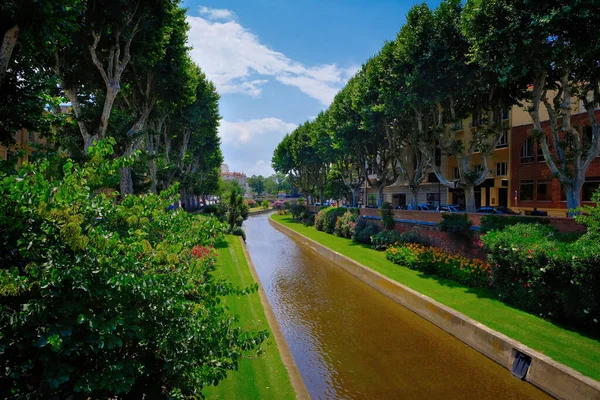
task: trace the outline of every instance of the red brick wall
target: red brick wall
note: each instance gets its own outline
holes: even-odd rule
[[[512,128],[511,137],[510,189],[509,198],[511,207],[528,208],[536,207],[541,210],[548,209],[567,209],[566,202],[560,200],[561,196],[561,186],[559,181],[553,177],[549,169],[544,161],[537,162],[537,147],[534,143],[534,162],[521,164],[520,159],[521,147],[533,129],[533,125],[525,125]],[[552,200],[548,201],[525,201],[519,200],[515,201],[514,196],[514,190],[520,191],[520,180],[547,180],[552,180],[551,192],[552,194]],[[592,163],[586,174],[586,177],[595,178],[600,178],[600,158],[596,158]],[[572,121],[573,125],[580,126],[589,125],[589,119],[586,113],[582,113],[572,117]],[[542,127],[547,135],[551,134],[548,121],[542,123]],[[600,118],[600,110],[596,112],[596,116]]]
[[[393,210],[394,219],[400,219],[404,220],[437,223],[441,222],[442,218],[442,213],[435,212],[417,211]],[[552,226],[559,231],[567,233],[580,232],[585,232],[586,230],[585,226],[578,224],[573,218],[552,217],[548,217]],[[364,216],[380,217],[379,209],[362,208],[359,213]],[[468,213],[469,218],[472,222],[474,226],[481,226],[481,217],[485,216],[484,214]],[[318,212],[320,207],[309,206],[309,210],[312,212]],[[404,224],[408,225],[421,226],[421,225],[406,223],[396,223],[396,225]],[[533,218],[541,218],[539,217],[530,217]],[[433,229],[438,229],[434,227],[431,227]],[[430,227],[425,226],[426,229]]]

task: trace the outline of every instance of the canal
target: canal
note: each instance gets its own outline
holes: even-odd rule
[[[440,329],[273,228],[268,222],[268,215],[249,217],[243,224],[247,234],[247,246],[263,287],[310,395],[314,399],[534,399],[548,398],[545,394],[534,387],[513,377],[510,372]]]

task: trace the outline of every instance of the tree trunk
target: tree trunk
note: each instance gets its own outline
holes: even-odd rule
[[[18,39],[20,29],[18,25],[15,24],[5,32],[1,47],[0,48],[0,89],[4,80],[5,76],[13,51]]]
[[[467,212],[475,212],[476,210],[476,201],[475,197],[474,186],[470,185],[464,187],[465,198],[466,208]]]
[[[573,185],[576,187],[570,186],[565,187],[567,203],[568,215],[570,217],[581,214],[576,210],[580,207],[581,189],[582,185]]]
[[[419,188],[411,188],[411,204],[412,204],[414,209],[418,209],[418,196]]]
[[[85,156],[87,156],[89,152],[89,148],[94,144],[94,141],[98,139],[97,135],[90,135],[86,133],[82,133],[83,140],[84,142],[84,146],[83,151]]]
[[[131,167],[125,167],[119,169],[120,175],[120,192],[122,200],[127,194],[133,194],[133,190],[132,175]]]
[[[378,187],[377,188],[377,205],[380,209],[383,203],[383,194],[385,186],[386,185],[382,185]]]
[[[157,164],[155,159],[151,158],[148,163],[149,173],[150,173],[151,185],[151,193],[156,194],[157,192]]]
[[[351,189],[352,199],[352,207],[357,207],[357,189]]]

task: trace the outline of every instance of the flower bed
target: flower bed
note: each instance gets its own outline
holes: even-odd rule
[[[438,248],[411,243],[399,246],[392,246],[386,250],[386,258],[394,263],[428,274],[434,274],[444,278],[451,279],[471,287],[484,287],[492,285],[491,277],[492,273],[491,265],[487,262],[476,259],[470,259],[459,255],[453,254]]]

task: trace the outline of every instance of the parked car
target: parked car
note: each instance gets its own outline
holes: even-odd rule
[[[425,203],[421,203],[417,205],[419,211],[435,211],[432,205],[430,205]]]
[[[399,206],[395,206],[394,209],[397,210],[406,210],[406,207],[405,206],[397,205]]]
[[[436,208],[436,210],[439,212],[466,212],[466,209],[463,207],[459,205],[442,205]]]
[[[518,215],[520,214],[506,207],[501,206],[497,207],[489,206],[484,206],[477,209],[476,213],[491,214],[512,215]]]

